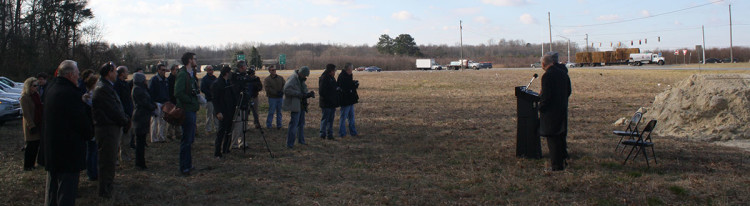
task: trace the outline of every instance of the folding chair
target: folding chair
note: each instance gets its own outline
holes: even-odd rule
[[[630,157],[634,150],[636,153],[632,160],[635,160],[639,152],[642,152],[649,168],[650,168],[649,162],[649,158],[645,147],[651,147],[652,151],[652,157],[656,165],[658,163],[655,154],[654,148],[654,144],[652,141],[651,134],[656,125],[657,120],[650,120],[647,124],[643,129],[636,140],[626,140],[621,143],[624,145],[633,146],[630,152],[623,163],[623,166]],[[645,139],[643,135],[649,133],[645,137]]]
[[[635,137],[639,135],[637,127],[641,121],[642,117],[642,113],[640,112],[635,112],[633,116],[627,126],[625,130],[617,130],[613,131],[614,134],[619,136],[621,137],[616,146],[615,150],[616,152],[619,147],[623,141],[626,137],[630,140],[635,139]],[[623,146],[623,151],[626,149],[624,144]]]

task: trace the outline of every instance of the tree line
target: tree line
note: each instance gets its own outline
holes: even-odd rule
[[[101,29],[95,24],[83,24],[95,16],[91,9],[87,8],[85,0],[1,0],[0,5],[0,75],[20,79],[42,72],[51,73],[63,59],[72,59],[78,61],[80,69],[95,69],[103,63],[110,61],[133,68],[142,68],[159,63],[179,64],[178,60],[182,53],[190,51],[198,54],[199,64],[231,64],[235,62],[238,54],[250,54],[246,59],[252,64],[258,66],[261,59],[278,59],[280,54],[286,55],[286,64],[283,69],[294,69],[303,66],[308,66],[314,69],[322,69],[328,63],[340,65],[350,62],[357,66],[377,66],[386,70],[406,70],[415,69],[415,58],[435,58],[439,64],[447,64],[462,57],[480,62],[492,62],[494,67],[528,67],[531,63],[538,62],[542,54],[542,44],[527,43],[522,40],[491,39],[479,45],[438,44],[418,45],[416,39],[408,34],[402,34],[392,38],[386,34],[381,35],[377,44],[371,46],[366,44],[359,45],[308,43],[280,43],[270,44],[259,42],[232,43],[221,46],[199,46],[189,47],[174,43],[139,43],[113,44],[102,41]],[[554,49],[560,52],[560,61],[567,61],[567,42],[553,42]],[[734,47],[734,56],[745,62],[750,55],[750,49],[746,47]],[[728,48],[706,50],[707,57],[728,58]],[[672,51],[662,50],[668,64],[682,63],[682,56],[675,56]],[[571,43],[571,61],[575,62],[575,53],[586,50],[575,43]],[[699,57],[694,50],[689,61],[695,63]]]

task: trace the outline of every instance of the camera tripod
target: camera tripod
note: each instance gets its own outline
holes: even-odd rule
[[[238,102],[235,107],[235,114],[239,116],[239,120],[232,121],[233,123],[242,122],[240,129],[241,129],[243,154],[245,153],[247,148],[246,144],[246,132],[248,131],[247,126],[248,118],[248,114],[247,110],[249,109],[253,114],[255,122],[256,123],[258,122],[258,118],[257,111],[255,104],[249,97],[246,100],[246,91],[241,91],[239,97]],[[260,132],[263,140],[271,158],[274,158],[266,139],[262,127],[258,127]],[[249,106],[242,106],[247,105]]]

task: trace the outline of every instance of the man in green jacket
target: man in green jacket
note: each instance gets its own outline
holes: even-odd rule
[[[195,78],[195,69],[197,65],[196,53],[187,52],[182,56],[181,60],[184,65],[179,71],[176,78],[174,94],[177,102],[176,106],[183,109],[185,118],[182,124],[182,131],[183,133],[180,146],[179,162],[180,168],[179,168],[182,175],[189,175],[194,168],[192,164],[191,147],[195,137],[196,125],[196,113],[199,109],[199,104],[197,95],[199,90],[198,89],[197,81]]]

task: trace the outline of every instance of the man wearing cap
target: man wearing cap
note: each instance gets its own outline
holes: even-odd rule
[[[566,149],[567,145],[566,141],[568,121],[568,100],[571,93],[571,83],[565,66],[558,63],[558,56],[556,52],[549,52],[541,58],[542,67],[545,72],[542,76],[542,88],[540,94],[539,110],[540,114],[540,127],[539,131],[541,136],[547,137],[548,144],[551,160],[551,171],[557,171],[564,170],[565,166],[565,158],[567,158],[567,153]]]
[[[288,79],[283,87],[284,99],[282,105],[283,110],[291,112],[290,120],[287,138],[287,148],[292,149],[295,141],[298,137],[298,142],[303,145],[307,145],[304,139],[304,132],[305,114],[307,111],[307,98],[314,98],[315,93],[311,91],[309,93],[305,82],[310,73],[310,69],[306,66],[303,67],[295,71]]]

